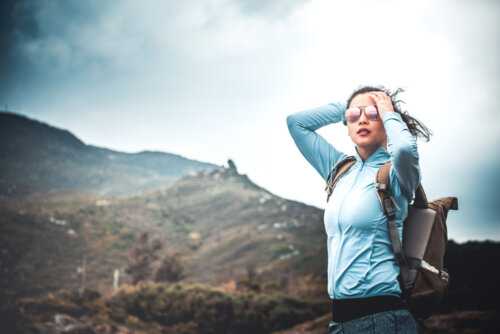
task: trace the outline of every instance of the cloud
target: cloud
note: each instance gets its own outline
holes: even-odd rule
[[[270,21],[267,15],[273,14],[275,6],[272,1],[259,12],[249,2],[205,1],[195,3],[146,1],[142,2],[64,2],[52,0],[43,2],[23,1],[15,5],[14,14],[17,23],[12,35],[16,38],[10,47],[18,59],[12,69],[12,81],[5,84],[1,98],[7,99],[30,92],[30,100],[58,99],[62,88],[64,96],[73,96],[78,100],[82,96],[99,101],[106,100],[108,96],[134,94],[142,105],[143,100],[165,95],[170,99],[180,100],[193,93],[203,94],[208,86],[219,86],[218,91],[231,90],[238,76],[244,76],[248,84],[257,72],[262,70],[258,63],[263,51],[279,46],[282,33],[275,17]],[[286,7],[291,10],[291,1]],[[265,75],[273,72],[266,69]]]

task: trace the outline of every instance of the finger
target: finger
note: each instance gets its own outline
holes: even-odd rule
[[[392,100],[391,99],[386,92],[380,91],[376,91],[378,92],[373,92],[376,97],[377,97],[378,101],[385,103],[389,103],[392,104]]]
[[[388,96],[385,92],[376,92],[378,97],[382,100],[387,100]]]
[[[384,99],[386,102],[388,104],[392,106],[392,99],[388,94],[384,93]]]
[[[381,95],[384,100],[388,101],[392,100],[391,99],[387,93],[385,92],[381,92]]]
[[[384,99],[388,104],[392,105],[392,98],[385,92],[383,92],[383,95],[382,95]]]
[[[371,97],[378,109],[379,108],[380,108],[383,103],[384,105],[384,99],[377,93],[379,92],[371,92],[369,96]]]
[[[375,94],[374,95],[371,91],[369,94],[368,92],[368,96],[371,100],[373,105],[375,105],[378,109],[379,107],[380,101],[379,97]]]
[[[370,96],[368,97],[370,97],[376,102],[380,100],[380,96],[377,95],[376,92],[371,92],[367,94]]]

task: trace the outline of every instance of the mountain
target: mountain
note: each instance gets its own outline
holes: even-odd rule
[[[109,198],[87,193],[63,191],[47,193],[32,192],[24,197],[6,196],[0,200],[0,214],[2,222],[0,226],[0,264],[4,273],[0,285],[3,297],[33,295],[61,288],[78,288],[81,283],[81,270],[84,256],[87,266],[86,285],[95,289],[111,290],[113,269],[124,267],[134,241],[141,231],[148,230],[152,237],[158,236],[165,243],[164,252],[180,251],[186,264],[185,282],[197,283],[204,282],[215,286],[247,276],[252,267],[256,278],[264,282],[274,282],[284,289],[290,288],[293,293],[326,296],[324,289],[326,273],[326,244],[321,210],[298,202],[283,199],[252,183],[247,176],[238,174],[235,169],[220,167],[193,173],[162,189],[124,198]]]
[[[109,289],[111,274],[116,268],[123,268],[136,237],[146,229],[153,236],[159,236],[165,243],[165,252],[179,250],[186,261],[185,281],[218,284],[248,276],[251,269],[260,279],[278,281],[283,287],[291,283],[292,278],[308,276],[323,283],[326,272],[326,253],[321,210],[300,203],[279,198],[251,182],[246,175],[240,175],[232,162],[225,168],[190,160],[170,154],[155,152],[128,154],[87,145],[70,133],[12,113],[0,113],[0,233],[0,269],[3,274],[0,284],[3,299],[52,291],[60,287],[75,288],[80,286],[83,262],[87,265],[86,284],[94,288]],[[113,196],[126,194],[130,196],[118,198]]]
[[[157,191],[141,197],[152,209],[156,210],[166,224],[172,219],[177,223],[176,228],[182,231],[174,240],[185,240],[193,255],[190,261],[191,275],[198,281],[218,284],[228,278],[246,275],[249,266],[253,266],[261,279],[274,280],[285,280],[291,277],[309,275],[323,278],[326,273],[326,239],[323,222],[323,210],[297,202],[283,199],[252,183],[247,176],[238,174],[234,169],[221,168],[202,171],[186,177],[161,191]]]
[[[61,190],[78,190],[112,196],[127,195],[165,186],[189,173],[203,169],[216,167],[215,165],[192,160],[174,154],[147,151],[133,154],[119,152],[86,144],[69,132],[13,113],[0,112],[0,188],[8,192],[14,192],[20,189]]]

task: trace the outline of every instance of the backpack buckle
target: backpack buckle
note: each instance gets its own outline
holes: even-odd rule
[[[440,278],[446,281],[447,283],[449,280],[450,276],[446,270],[440,270],[439,274],[439,278]]]
[[[326,183],[325,192],[329,195],[331,195],[333,191],[333,187],[330,184]]]

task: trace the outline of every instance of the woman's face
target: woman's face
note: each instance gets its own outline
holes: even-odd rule
[[[349,107],[360,107],[363,111],[359,119],[354,122],[347,122],[348,134],[358,149],[358,153],[367,152],[370,154],[374,152],[381,146],[387,149],[387,139],[386,132],[381,119],[375,120],[368,120],[364,112],[364,107],[370,105],[376,105],[375,101],[366,93],[355,95],[355,97],[351,100]]]

